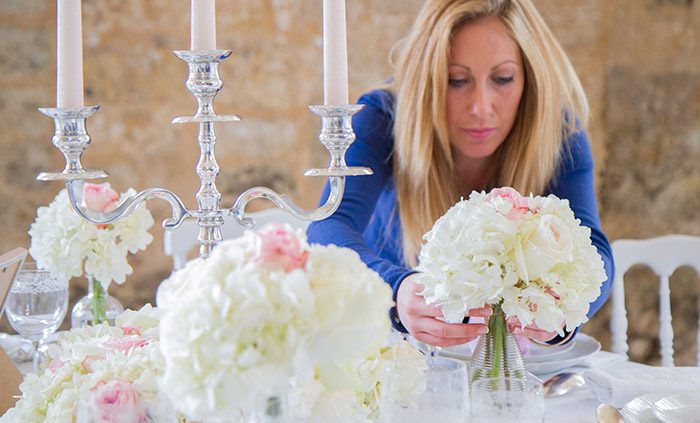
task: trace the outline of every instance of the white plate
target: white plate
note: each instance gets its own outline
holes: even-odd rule
[[[578,333],[572,343],[573,347],[562,354],[556,355],[545,361],[531,361],[525,358],[525,363],[528,370],[536,375],[541,375],[560,371],[571,367],[581,363],[591,355],[601,350],[601,343],[592,337],[582,333]]]
[[[543,375],[563,370],[580,363],[588,357],[601,349],[601,344],[594,338],[582,333],[578,333],[572,342],[566,344],[561,346],[543,347],[532,344],[532,348],[523,355],[527,370],[536,375]],[[472,348],[469,343],[460,346],[444,348],[440,350],[440,355],[453,358],[469,361],[471,357]],[[425,344],[412,340],[418,347],[421,351],[426,352],[428,349]]]
[[[654,402],[652,409],[654,414],[660,422],[667,423],[690,423],[700,421],[700,392],[685,392],[664,397]]]
[[[555,346],[543,346],[535,344],[525,339],[521,344],[521,349],[524,359],[528,362],[534,362],[547,361],[566,353],[571,350],[574,346],[575,341],[563,345]],[[442,348],[440,354],[448,357],[466,360],[470,359],[478,339],[461,345]],[[424,344],[421,347],[422,350],[427,350]]]

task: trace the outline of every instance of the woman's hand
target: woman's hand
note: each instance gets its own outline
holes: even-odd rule
[[[485,334],[488,330],[486,323],[449,324],[435,318],[443,316],[442,310],[436,306],[427,304],[424,298],[418,294],[425,288],[416,281],[416,273],[405,278],[402,282],[397,293],[397,308],[398,316],[404,326],[415,339],[430,345],[443,347],[463,344],[474,339],[480,335]],[[478,316],[487,317],[491,315],[491,309],[483,308],[469,310],[468,315],[474,317]]]
[[[512,332],[517,335],[521,335],[539,342],[545,342],[549,341],[557,336],[557,332],[544,330],[539,328],[533,323],[523,328],[521,323],[517,317],[512,316],[508,319],[507,323]]]

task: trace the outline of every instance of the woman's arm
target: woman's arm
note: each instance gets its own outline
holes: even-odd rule
[[[591,228],[591,241],[602,258],[607,276],[607,280],[603,283],[599,297],[591,304],[588,313],[588,317],[592,316],[602,307],[609,295],[614,273],[614,265],[611,247],[607,238],[601,228],[594,187],[594,165],[590,146],[587,135],[583,130],[570,136],[565,144],[559,173],[550,188],[550,192],[560,198],[568,199],[576,218],[580,219],[582,225]]]
[[[423,288],[410,277],[415,271],[402,264],[383,258],[366,243],[363,234],[375,209],[380,195],[390,181],[392,170],[393,137],[392,132],[393,121],[391,113],[393,100],[386,91],[374,91],[360,98],[359,103],[365,105],[365,109],[354,117],[353,125],[357,138],[346,154],[346,161],[349,166],[367,166],[372,168],[374,176],[347,177],[345,193],[338,210],[330,217],[322,221],[312,223],[307,231],[309,241],[322,244],[333,244],[355,250],[366,264],[378,273],[393,288],[393,298],[398,304],[391,312],[393,327],[403,332],[409,331],[417,339],[430,344],[444,346],[460,344],[474,338],[487,329],[484,324],[448,324],[434,318],[442,313],[437,307],[427,305],[424,298],[415,293]],[[488,309],[470,310],[471,315],[484,316]],[[327,184],[320,201],[324,203],[330,189]],[[380,212],[392,213],[393,209],[388,208]]]
[[[308,241],[321,244],[333,244],[355,250],[369,267],[377,272],[392,288],[396,298],[396,291],[402,279],[414,272],[400,263],[394,263],[379,256],[365,241],[363,234],[373,213],[379,196],[388,183],[393,171],[391,161],[393,150],[393,121],[392,117],[393,99],[387,91],[376,90],[364,95],[358,100],[358,104],[364,104],[365,108],[353,118],[353,127],[357,137],[346,154],[347,166],[366,166],[371,168],[375,174],[368,176],[347,177],[343,198],[337,211],[327,219],[312,223],[307,230]],[[329,187],[327,183],[320,200],[321,205],[329,195]]]

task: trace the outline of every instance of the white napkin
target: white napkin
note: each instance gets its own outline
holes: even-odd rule
[[[588,371],[583,374],[588,385],[600,402],[612,404],[615,408],[620,408],[633,399],[639,396],[650,393],[657,393],[667,395],[687,391],[700,391],[700,367],[654,367],[646,365],[629,363],[632,364],[621,367],[609,367],[605,369]]]

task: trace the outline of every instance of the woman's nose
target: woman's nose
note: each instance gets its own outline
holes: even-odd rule
[[[470,100],[469,109],[469,113],[477,117],[484,117],[489,115],[493,110],[491,102],[491,97],[486,87],[480,86],[482,87],[476,86],[473,91]]]

